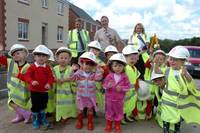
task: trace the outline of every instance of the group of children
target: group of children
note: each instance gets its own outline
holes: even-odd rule
[[[167,56],[162,50],[158,50],[145,61],[144,81],[140,80],[140,73],[135,65],[138,61],[139,55],[146,54],[145,51],[139,51],[131,45],[126,45],[120,54],[114,46],[108,46],[105,50],[106,62],[103,62],[99,57],[100,52],[102,52],[101,46],[98,41],[93,41],[88,44],[88,52],[83,53],[79,59],[80,68],[76,71],[70,66],[71,52],[67,47],[59,47],[55,53],[57,65],[53,67],[48,61],[52,54],[46,46],[42,45],[38,45],[33,52],[35,62],[33,64],[29,64],[25,61],[28,54],[27,48],[20,44],[14,44],[9,51],[10,58],[0,54],[0,64],[7,66],[8,74],[7,86],[9,90],[8,93],[9,98],[8,103],[9,108],[16,112],[16,117],[11,121],[15,123],[23,121],[27,123],[31,121],[34,129],[37,129],[43,126],[47,129],[52,127],[46,118],[46,112],[55,113],[55,118],[56,122],[65,121],[70,118],[77,118],[76,128],[80,130],[83,126],[84,111],[87,107],[87,115],[88,121],[87,126],[88,130],[93,130],[94,126],[93,119],[94,113],[101,109],[105,110],[105,115],[106,123],[105,132],[112,132],[112,122],[115,122],[115,133],[121,133],[121,125],[134,120],[149,120],[155,112],[156,114],[156,120],[163,129],[164,133],[169,133],[169,129],[173,129],[175,133],[180,133],[180,125],[183,118],[187,122],[195,122],[200,124],[200,117],[189,116],[188,111],[192,111],[193,113],[200,112],[198,108],[200,104],[198,98],[200,94],[197,90],[194,82],[192,78],[184,67],[184,63],[189,56],[188,50],[182,46],[178,46],[172,49]],[[190,106],[184,106],[186,101],[193,104]],[[168,64],[166,63],[168,55]]]

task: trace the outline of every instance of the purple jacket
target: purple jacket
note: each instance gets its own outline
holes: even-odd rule
[[[103,87],[106,91],[105,96],[106,94],[106,100],[117,101],[123,101],[126,93],[130,88],[130,83],[128,78],[126,74],[124,73],[122,73],[120,79],[118,83],[116,83],[114,77],[114,73],[111,73],[107,75],[103,83]],[[117,86],[121,88],[121,90],[119,93],[116,89]],[[110,82],[112,84],[111,87],[109,86]]]

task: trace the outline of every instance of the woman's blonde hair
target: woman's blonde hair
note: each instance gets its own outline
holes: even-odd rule
[[[141,23],[137,23],[134,28],[133,34],[136,34],[136,27],[139,26],[142,28],[142,33],[145,34],[145,30],[143,24]]]

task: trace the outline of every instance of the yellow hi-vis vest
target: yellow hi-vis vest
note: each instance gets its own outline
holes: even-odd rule
[[[61,119],[61,118],[65,119],[70,117],[75,118],[77,114],[76,106],[75,101],[75,96],[72,90],[71,83],[72,82],[66,82],[62,84],[57,83],[55,84],[56,94],[56,121],[62,120]],[[57,66],[54,67],[54,71],[56,79],[66,78],[69,77],[72,71],[71,66],[67,66],[63,76],[60,72],[60,68],[58,64]]]
[[[124,113],[128,116],[130,116],[131,115],[133,110],[135,107],[137,99],[137,93],[136,95],[134,84],[135,86],[136,80],[139,78],[140,74],[140,73],[135,66],[133,69],[130,65],[126,65],[125,70],[126,75],[127,75],[129,80],[131,84],[131,88],[127,93],[126,91],[124,106]]]
[[[170,68],[168,73],[169,73],[167,77],[167,83],[166,87],[163,92],[162,98],[161,111],[161,119],[164,121],[171,123],[175,123],[179,122],[181,117],[183,118],[186,123],[196,123],[200,124],[200,115],[200,91],[197,90],[195,85],[194,81],[192,81],[189,83],[185,78],[181,76],[181,70],[179,70],[180,72],[178,76],[175,76],[174,74],[174,70]]]
[[[69,44],[69,48],[70,48],[72,53],[72,57],[75,57],[75,59],[78,55],[77,48],[77,44],[79,40],[78,37],[77,29],[72,29],[74,30],[70,30],[69,33],[69,41],[70,39]],[[88,43],[89,43],[90,39],[89,38],[89,32],[83,29],[80,31],[80,33],[81,37],[84,44],[85,50],[88,48],[86,48]]]
[[[133,46],[137,49],[139,49],[138,43],[138,39],[137,34],[132,34],[134,35],[131,35],[128,42],[129,44],[133,44]],[[150,38],[149,38],[148,34],[141,34],[141,36],[145,43],[148,42],[150,42]]]
[[[12,107],[10,106],[10,102],[13,102],[19,106],[25,109],[30,109],[31,105],[30,98],[30,92],[27,88],[27,84],[21,80],[16,77],[16,76],[19,72],[18,66],[13,59],[7,59],[8,65],[7,85],[8,91],[8,98],[9,96],[8,102],[8,106],[12,111]],[[25,64],[22,69],[21,72],[21,73],[25,73],[27,70],[29,66],[29,64]]]

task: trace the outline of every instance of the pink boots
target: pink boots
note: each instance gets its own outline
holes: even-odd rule
[[[16,113],[16,118],[15,118],[10,122],[15,123],[16,123],[20,122],[24,120],[24,123],[29,123],[31,119],[31,112],[22,108],[18,107],[17,106]]]

